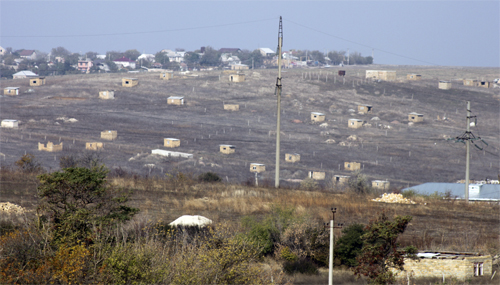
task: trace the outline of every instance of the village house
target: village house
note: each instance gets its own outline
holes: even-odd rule
[[[164,146],[167,147],[172,148],[179,147],[180,145],[180,140],[175,138],[164,138]]]
[[[9,119],[5,119],[1,121],[1,127],[4,128],[18,128],[18,121],[16,120]]]
[[[19,52],[19,56],[22,58],[23,58],[31,60],[35,60],[37,55],[36,56],[36,52],[33,50],[23,50]]]
[[[117,131],[115,130],[106,130],[101,132],[101,139],[108,140],[110,140],[111,141],[116,139],[117,137]]]
[[[99,150],[103,148],[104,148],[104,143],[100,142],[87,142],[86,145],[86,149],[89,150]]]
[[[253,172],[260,173],[265,171],[265,166],[264,164],[256,163],[251,163],[250,166],[250,172]]]
[[[7,87],[5,88],[4,89],[4,95],[19,95],[19,87]]]
[[[292,163],[300,161],[300,154],[296,153],[286,153],[285,156],[285,160],[286,162],[290,162]]]
[[[409,112],[408,119],[411,122],[423,122],[423,119],[424,115],[423,114],[419,114],[414,112],[410,113]]]
[[[402,278],[406,278],[410,273],[413,278],[420,278],[424,277],[431,278],[440,278],[449,279],[454,278],[463,281],[477,277],[484,276],[489,277],[493,274],[492,265],[493,263],[491,255],[483,255],[476,253],[439,252],[419,252],[417,254],[418,260],[406,259],[404,261],[404,272],[394,270],[392,271]]]
[[[232,82],[244,82],[245,80],[245,74],[241,74],[237,73],[239,74],[233,74],[229,75],[229,81]]]
[[[308,178],[310,178],[316,180],[324,180],[325,178],[325,172],[313,171],[309,171],[308,174]]]
[[[370,105],[365,105],[361,104],[359,105],[358,106],[358,113],[361,114],[371,114],[372,112],[372,106]]]
[[[36,77],[34,78],[30,78],[29,81],[29,85],[32,86],[40,86],[45,84],[46,82],[45,77]]]
[[[363,121],[359,119],[353,119],[353,118],[348,120],[348,128],[352,128],[356,129],[362,127],[363,125]]]
[[[160,79],[167,80],[173,79],[173,72],[171,71],[169,72],[165,72],[160,74]]]
[[[344,162],[344,168],[345,170],[354,171],[359,170],[361,167],[361,163],[353,162]]]
[[[49,141],[46,146],[42,143],[39,142],[38,145],[38,150],[41,151],[54,152],[58,152],[63,150],[63,142],[62,142],[58,145],[56,145]]]
[[[124,57],[117,59],[113,61],[119,68],[120,66],[125,68],[127,67],[131,69],[135,69],[136,67],[136,62],[125,57]]]
[[[407,74],[407,80],[410,80],[417,81],[422,79],[422,76],[418,74]]]
[[[220,152],[226,154],[230,154],[235,153],[235,146],[231,145],[222,144],[218,147],[220,148]]]
[[[373,180],[372,183],[372,188],[382,190],[388,190],[390,185],[390,182],[385,180]]]
[[[114,91],[100,91],[99,94],[99,98],[104,99],[112,99],[116,98],[114,96]]]
[[[232,64],[230,66],[232,71],[233,70],[248,70],[249,68],[249,66],[245,64]]]
[[[471,79],[463,79],[463,85],[466,86],[477,86],[478,82],[477,84],[477,80]]]
[[[2,55],[2,56],[6,54],[7,52],[4,48],[0,46],[0,55]]]
[[[92,61],[90,60],[79,60],[78,63],[78,67],[77,65],[78,70],[82,72],[83,73],[90,73],[90,69],[93,65]]]
[[[276,54],[276,52],[269,48],[259,48],[259,51],[263,57],[265,57],[272,56]]]
[[[138,79],[136,78],[122,78],[122,86],[125,87],[132,87],[138,85]]]
[[[317,112],[311,112],[311,121],[314,122],[320,122],[325,121],[325,114]]]
[[[438,86],[439,90],[440,89],[446,90],[451,89],[451,85],[452,85],[450,81],[439,81]]]
[[[366,78],[369,79],[375,79],[387,81],[391,81],[396,80],[396,71],[388,70],[366,70]]]
[[[14,74],[13,75],[13,79],[21,79],[34,77],[38,77],[38,75],[28,70],[23,70],[25,71],[20,71]]]
[[[239,104],[224,104],[224,110],[237,111],[239,110]]]
[[[339,186],[347,183],[350,177],[351,176],[338,175],[334,175],[332,179],[333,184]]]
[[[184,97],[180,96],[171,96],[167,98],[167,104],[172,105],[184,105]]]

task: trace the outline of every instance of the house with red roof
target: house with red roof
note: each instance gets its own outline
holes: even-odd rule
[[[124,57],[117,59],[113,61],[117,66],[128,67],[132,69],[135,69],[136,67],[136,62],[125,57]]]

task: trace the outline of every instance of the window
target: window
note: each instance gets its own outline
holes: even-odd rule
[[[37,83],[36,80],[33,80],[33,84],[36,84]]]
[[[257,169],[256,166],[253,166],[253,169],[256,170]]]
[[[347,168],[350,168],[350,164],[347,164]]]
[[[414,115],[413,117],[412,115],[411,119],[415,119]]]
[[[476,262],[478,263],[474,263],[474,276],[483,276],[483,262]]]
[[[167,141],[167,145],[170,144],[170,141]]]
[[[129,84],[129,81],[125,81],[125,84]]]

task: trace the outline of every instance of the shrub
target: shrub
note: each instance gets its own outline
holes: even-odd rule
[[[36,174],[42,172],[43,172],[43,168],[36,158],[33,154],[28,153],[28,154],[23,155],[19,160],[15,162],[16,165],[21,172],[31,174]]]
[[[198,178],[200,181],[205,182],[219,182],[223,180],[215,173],[211,172],[205,172],[207,173],[200,174]]]
[[[284,263],[283,269],[286,274],[300,273],[309,275],[318,274],[318,270],[316,266],[315,266],[313,262],[306,258],[302,258],[296,261],[288,261]]]
[[[352,224],[342,230],[343,235],[338,239],[335,245],[335,257],[339,259],[341,264],[352,267],[359,265],[356,259],[359,254],[360,256],[363,245],[363,241],[361,237],[365,232],[364,228],[365,226],[361,224]]]
[[[318,182],[311,178],[307,178],[303,180],[302,180],[300,184],[301,188],[307,190],[314,190],[318,188]]]

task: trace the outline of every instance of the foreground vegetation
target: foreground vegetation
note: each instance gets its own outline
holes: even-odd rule
[[[15,169],[1,169],[2,195],[12,191],[38,197],[29,211],[21,215],[2,215],[0,227],[0,282],[24,284],[47,283],[89,283],[146,284],[157,283],[180,284],[298,284],[325,283],[325,269],[328,265],[328,232],[322,224],[331,220],[330,206],[338,208],[337,219],[344,223],[344,229],[336,231],[335,264],[335,279],[338,284],[353,284],[399,282],[390,272],[387,266],[400,267],[403,254],[414,253],[417,247],[422,250],[475,251],[487,254],[498,254],[498,205],[486,204],[467,204],[454,200],[444,200],[441,196],[423,197],[411,192],[404,193],[419,204],[413,205],[393,205],[370,202],[377,194],[359,179],[346,188],[317,190],[309,184],[305,186],[311,190],[295,189],[283,189],[223,184],[214,173],[206,173],[197,177],[177,172],[163,177],[143,177],[117,170],[110,172],[96,161],[81,160],[61,160],[67,167],[58,172],[46,173],[33,156],[26,155],[19,160]],[[207,228],[171,228],[168,223],[182,214],[199,214],[210,218],[215,222]],[[383,252],[373,251],[387,245],[393,245]],[[368,278],[356,279],[353,271]],[[379,264],[372,262],[373,258],[387,261]],[[381,273],[373,276],[373,265]],[[488,282],[476,278],[474,282]]]

